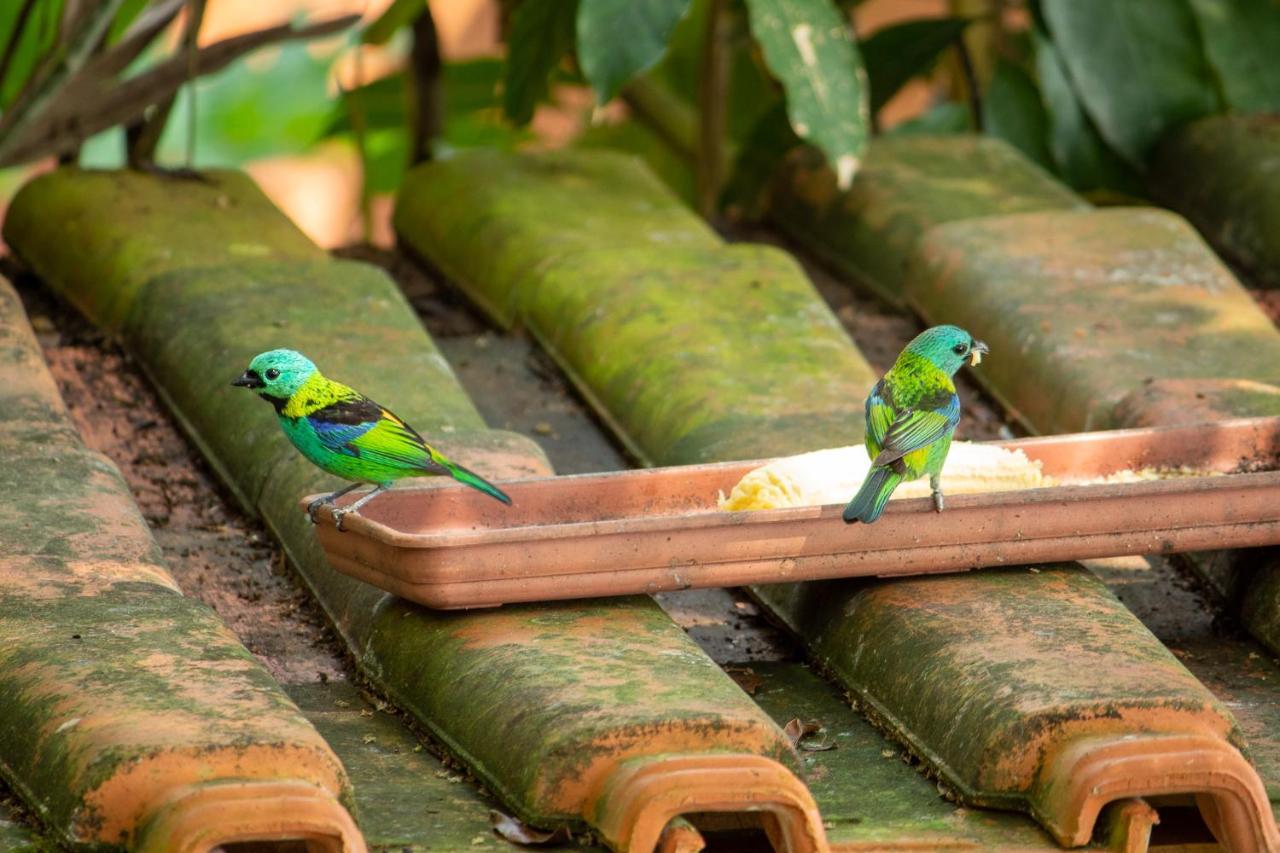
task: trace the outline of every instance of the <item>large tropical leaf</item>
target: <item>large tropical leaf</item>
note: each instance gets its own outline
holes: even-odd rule
[[[1229,108],[1245,112],[1280,112],[1280,0],[1191,0],[1190,4],[1202,33],[1208,59],[1217,74]]]
[[[1049,120],[1049,143],[1058,172],[1072,188],[1083,191],[1102,189],[1134,190],[1137,182],[1123,160],[1105,143],[1082,106],[1052,42],[1039,31],[1034,37],[1037,72]]]
[[[1047,169],[1054,171],[1053,157],[1049,147],[1049,119],[1037,85],[1023,68],[1000,58],[996,65],[982,102],[982,109],[984,129],[987,134],[1004,140]]]
[[[613,98],[625,82],[652,67],[663,57],[676,24],[689,8],[690,0],[579,0],[576,19],[576,36],[578,60],[585,76],[595,91],[598,104],[602,104]]]
[[[864,74],[856,48],[843,18],[831,0],[746,0],[751,30],[762,50],[766,64],[784,87],[788,120],[797,136],[821,148],[836,173],[840,188],[848,188],[861,162],[868,135],[868,100]]]
[[[860,47],[870,90],[870,110],[873,115],[913,77],[930,71],[945,50],[954,44],[969,23],[969,19],[960,17],[912,20],[882,28],[863,40]]]
[[[1133,165],[1141,169],[1151,145],[1172,128],[1218,110],[1220,102],[1201,49],[1196,23],[1185,0],[1144,0],[1140,2],[1118,2],[1114,0],[1042,0],[1041,10],[1061,60],[1084,107],[1104,139]]]
[[[508,56],[504,80],[504,112],[514,124],[523,125],[529,122],[537,104],[548,96],[550,74],[573,46],[578,0],[523,0],[512,13],[508,38]]]

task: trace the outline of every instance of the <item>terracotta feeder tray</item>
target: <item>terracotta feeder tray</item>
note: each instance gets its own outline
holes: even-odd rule
[[[327,507],[319,513],[318,537],[334,569],[432,608],[484,607],[510,603],[859,576],[894,576],[1099,557],[1280,544],[1280,418],[1257,418],[1181,427],[1123,430],[993,442],[1023,452],[1061,486],[948,497],[944,513],[935,513],[930,498],[894,500],[876,524],[843,524],[840,505],[732,512],[718,510],[717,498],[763,461],[738,462],[520,480],[502,484],[515,503],[509,508],[474,490],[451,482],[389,491],[347,518],[339,532]],[[1132,482],[1071,485],[1126,470],[1192,468],[1198,475]]]

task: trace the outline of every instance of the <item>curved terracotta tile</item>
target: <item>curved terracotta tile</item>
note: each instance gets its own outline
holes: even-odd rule
[[[201,851],[234,839],[325,837],[335,850],[362,851],[365,845],[341,800],[349,793],[340,761],[256,660],[208,608],[181,595],[118,471],[108,460],[84,447],[70,422],[13,290],[0,280],[0,378],[0,479],[14,496],[0,510],[0,773],[64,844],[137,846],[145,829],[170,814],[203,836]],[[224,800],[220,814],[201,817],[172,802],[179,792],[200,801]],[[287,827],[262,816],[292,808],[300,817]]]
[[[992,358],[973,374],[1037,431],[1047,433],[1124,427],[1118,412],[1134,408],[1124,399],[1156,380],[1186,380],[1216,383],[1244,380],[1268,387],[1235,384],[1214,395],[1219,407],[1215,418],[1280,415],[1280,332],[1187,223],[1169,212],[1140,208],[1113,208],[1096,210],[1030,213],[953,222],[934,227],[921,239],[905,288],[910,300],[928,320],[960,324],[1010,358]]]
[[[1280,849],[1280,835],[1265,788],[1253,768],[1239,751],[1218,737],[1190,735],[1128,736],[1105,738],[1085,738],[1072,742],[1049,758],[1032,795],[1032,810],[1063,846],[1082,846],[1090,841],[1101,808],[1126,796],[1151,797],[1173,794],[1194,794],[1205,820],[1228,851],[1268,851]],[[1142,829],[1131,822],[1126,842]]]
[[[904,303],[902,280],[920,236],[934,225],[979,216],[1087,208],[1087,203],[1009,145],[996,138],[977,135],[878,137],[871,142],[852,188],[841,194],[822,153],[812,148],[798,149],[789,156],[774,181],[769,216],[777,227],[844,276],[893,303]]]
[[[760,820],[776,850],[792,853],[820,853],[829,849],[821,817],[808,790],[788,769],[760,755],[710,754],[637,759],[620,765],[602,784],[602,790],[594,797],[593,821],[611,848],[620,851],[655,851],[670,821],[682,814],[725,811],[751,814]]]
[[[968,803],[1030,811],[1064,845],[1086,843],[1102,806],[1117,800],[1192,792],[1209,803],[1208,819],[1218,810],[1231,816],[1220,823],[1223,842],[1252,841],[1239,849],[1266,849],[1276,841],[1270,806],[1258,775],[1241,753],[1243,741],[1229,712],[1091,573],[1074,564],[1024,569],[986,570],[964,576],[941,576],[882,583],[761,588],[760,593],[807,642],[813,654],[855,692],[863,708],[925,758]]]
[[[523,819],[536,825],[581,824],[599,780],[631,757],[715,749],[785,758],[792,752],[783,732],[671,620],[646,598],[579,606],[512,608],[490,613],[436,615],[331,571],[296,500],[333,483],[289,448],[267,405],[226,385],[256,352],[287,344],[315,356],[322,369],[392,407],[434,443],[486,476],[547,471],[545,459],[532,441],[488,430],[407,302],[386,275],[366,265],[297,256],[290,237],[275,250],[276,213],[258,210],[256,189],[241,197],[236,178],[216,182],[229,201],[221,209],[204,195],[169,206],[153,196],[168,183],[146,175],[87,176],[73,172],[31,187],[16,200],[21,224],[11,232],[19,251],[47,280],[101,322],[122,325],[124,338],[182,424],[221,476],[270,526],[343,637],[364,674],[471,766]],[[220,255],[175,239],[171,254],[164,254],[164,223],[188,215],[221,236],[256,227],[269,250],[260,257]],[[70,266],[60,260],[63,219],[86,229],[107,218],[114,243],[95,244],[88,261]],[[97,296],[103,269],[131,284],[110,306]],[[103,205],[130,187],[148,205]],[[689,240],[714,240],[707,229]],[[255,212],[238,222],[240,206]],[[653,181],[637,169],[635,181]],[[226,365],[227,377],[210,365]]]

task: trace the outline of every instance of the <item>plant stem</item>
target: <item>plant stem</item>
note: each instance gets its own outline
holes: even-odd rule
[[[196,86],[198,46],[198,32],[202,22],[206,4],[205,0],[191,0],[191,14],[184,38],[187,57],[187,86],[189,103],[187,132],[186,169],[194,170],[195,149],[198,129],[197,124],[197,97]]]
[[[410,58],[410,79],[414,101],[412,115],[409,155],[411,166],[432,159],[431,141],[442,133],[443,125],[443,95],[441,75],[442,63],[436,27],[428,4],[424,3],[422,12],[412,23],[413,42]]]
[[[705,218],[711,218],[715,212],[724,174],[724,145],[727,121],[727,95],[729,71],[728,24],[725,0],[710,0],[704,36],[698,91],[699,115],[696,166],[696,201],[698,212]]]
[[[961,72],[965,81],[971,118],[975,132],[982,133],[984,124],[980,88],[968,47],[963,39],[958,39],[955,45]]]
[[[155,164],[156,150],[176,101],[176,93],[155,106],[136,122],[125,128],[127,161],[130,168],[137,170],[147,169]],[[188,87],[192,88],[191,110],[188,119],[188,155],[187,169],[191,168],[194,155],[195,122],[194,81],[191,64],[194,60],[192,52],[198,47],[198,33],[202,24],[206,0],[194,0],[190,8],[179,47],[187,51],[188,65]]]

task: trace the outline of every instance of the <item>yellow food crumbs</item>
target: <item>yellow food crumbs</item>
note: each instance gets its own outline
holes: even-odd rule
[[[847,502],[857,491],[870,469],[870,459],[863,444],[817,451],[774,461],[747,473],[727,496],[720,495],[719,508],[731,511],[822,505]],[[1041,463],[1028,459],[1024,453],[990,445],[956,442],[951,447],[942,475],[942,490],[947,495],[1038,488],[1054,484],[1041,471]],[[930,493],[928,477],[901,484],[891,499],[928,497]]]

